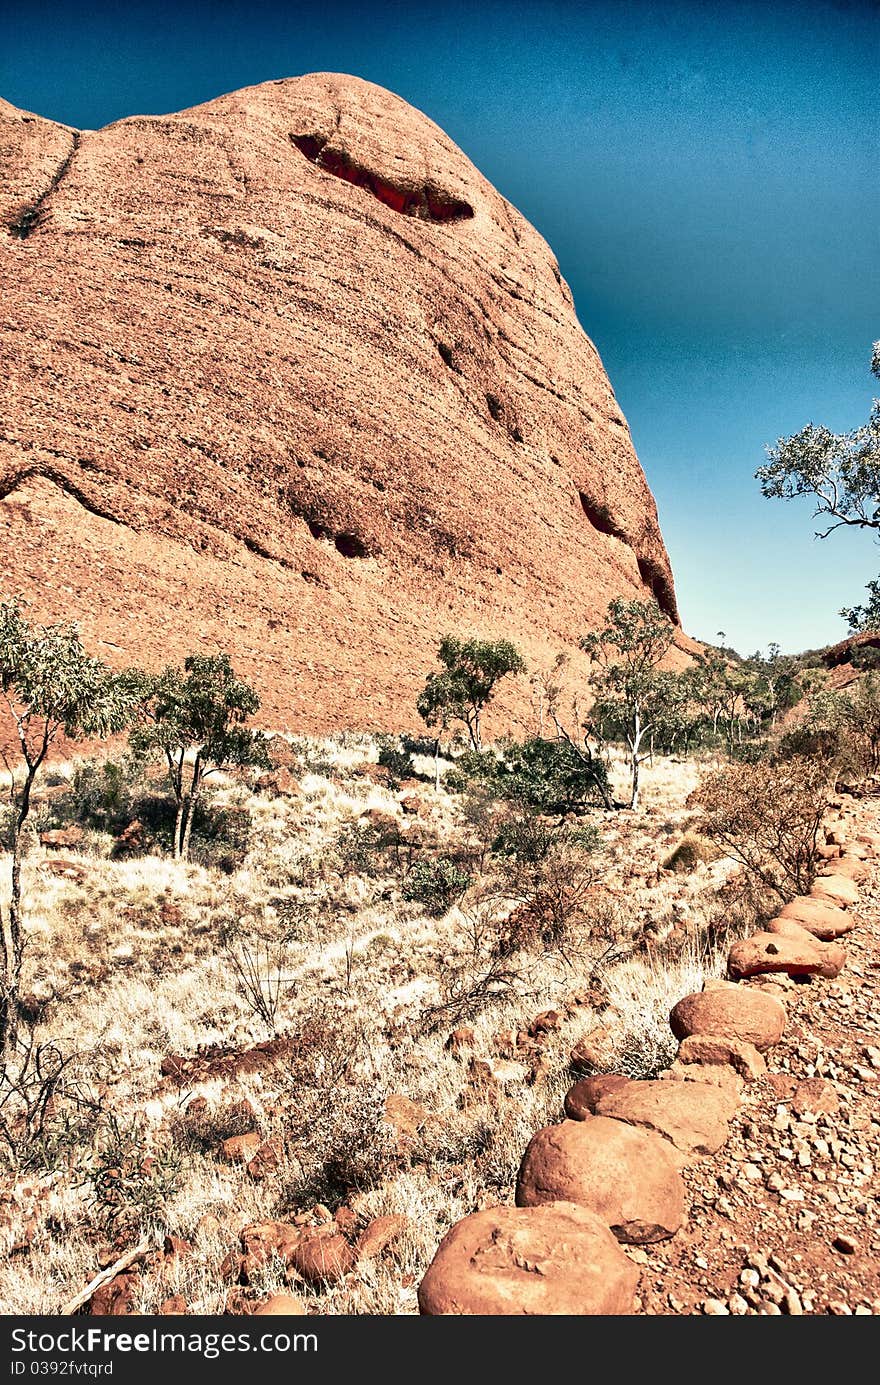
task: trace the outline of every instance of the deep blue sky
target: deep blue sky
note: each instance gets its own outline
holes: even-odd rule
[[[572,288],[581,320],[603,356],[655,495],[675,572],[685,628],[711,640],[720,629],[743,654],[776,639],[792,650],[829,642],[845,632],[836,610],[859,599],[866,580],[880,572],[880,549],[866,536],[847,532],[814,542],[809,505],[765,501],[753,476],[766,443],[813,420],[841,429],[866,419],[872,393],[870,346],[880,334],[880,99],[880,6],[876,0],[703,0],[699,3],[444,0],[438,4],[267,0],[23,4],[0,0],[0,94],[19,106],[82,128],[94,128],[128,114],[173,111],[251,83],[318,70],[352,72],[390,88],[434,118],[551,243]]]

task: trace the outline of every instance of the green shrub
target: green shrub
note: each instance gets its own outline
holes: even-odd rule
[[[333,851],[342,876],[357,875],[374,878],[382,873],[384,864],[383,852],[384,838],[382,833],[368,823],[346,823],[338,830],[333,843]]]
[[[546,860],[553,850],[568,847],[587,852],[595,851],[602,841],[597,829],[591,825],[558,824],[528,808],[524,810],[513,810],[503,819],[492,847],[493,853],[513,859],[519,865],[536,865]]]
[[[399,787],[401,781],[413,777],[415,772],[411,752],[396,739],[388,736],[381,736],[376,738],[379,746],[378,764],[389,771],[389,786],[393,788]]]
[[[504,747],[499,755],[492,752],[469,752],[462,755],[444,780],[453,793],[481,786],[498,798],[519,802],[543,813],[560,815],[571,812],[583,812],[590,804],[605,803],[609,800],[607,769],[601,758],[582,755],[567,741],[534,738],[525,742]]]
[[[413,864],[404,879],[402,889],[403,899],[421,904],[430,915],[439,917],[446,913],[462,896],[470,883],[471,875],[457,862],[444,856],[434,859],[420,859]]]
[[[112,1113],[106,1113],[98,1129],[94,1148],[82,1167],[83,1179],[88,1189],[87,1198],[103,1221],[112,1227],[141,1222],[145,1218],[160,1217],[169,1201],[180,1189],[184,1165],[181,1157],[172,1149],[153,1152],[147,1144],[143,1119],[136,1116],[128,1122],[121,1121]]]

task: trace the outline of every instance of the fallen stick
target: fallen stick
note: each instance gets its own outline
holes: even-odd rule
[[[59,1316],[73,1315],[86,1303],[101,1286],[109,1281],[143,1255],[157,1248],[149,1242],[144,1242],[132,1250],[128,1251],[111,1265],[97,1274],[85,1288],[59,1310]]]

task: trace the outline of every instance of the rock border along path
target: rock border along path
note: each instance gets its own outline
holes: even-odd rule
[[[810,1169],[812,1156],[801,1134],[810,1131],[819,1154],[845,1148],[829,1127],[840,1101],[834,1084],[824,1078],[821,1048],[800,1084],[785,1073],[767,1072],[767,1054],[782,1043],[790,1017],[783,997],[836,979],[848,957],[839,939],[849,934],[857,922],[853,909],[871,875],[870,860],[880,857],[880,836],[860,829],[857,802],[843,795],[837,816],[827,821],[819,873],[809,895],[792,900],[763,930],[731,946],[727,980],[707,980],[702,992],[683,998],[673,1009],[669,1022],[680,1045],[676,1061],[658,1081],[632,1081],[617,1074],[599,1074],[576,1083],[566,1096],[564,1122],[537,1132],[524,1155],[517,1181],[516,1206],[475,1214],[456,1224],[441,1243],[418,1292],[423,1314],[613,1314],[700,1311],[712,1315],[750,1312],[799,1314],[814,1311],[816,1294],[794,1285],[779,1256],[737,1248],[747,1259],[727,1300],[708,1296],[690,1307],[673,1291],[686,1277],[686,1246],[708,1241],[700,1227],[706,1203],[733,1223],[735,1208],[716,1188],[762,1185],[787,1206],[798,1206],[804,1193],[788,1175],[789,1168]],[[794,1121],[785,1103],[778,1104],[773,1129],[793,1144],[778,1146],[778,1166],[767,1175],[757,1148],[749,1161],[737,1140],[729,1153],[743,1173],[716,1172],[708,1181],[695,1166],[692,1226],[685,1224],[683,1172],[712,1155],[723,1161],[731,1122],[750,1083],[770,1084],[773,1096],[789,1095]],[[630,1297],[626,1267],[604,1248],[606,1282],[583,1274],[584,1239],[562,1236],[554,1246],[552,1276],[545,1278],[546,1217],[556,1217],[562,1226],[573,1203],[585,1208],[627,1248],[622,1258],[646,1266],[638,1297]],[[840,1153],[841,1167],[857,1187],[874,1176],[871,1161]],[[880,1313],[880,1302],[865,1296],[856,1308],[832,1299],[819,1312]],[[844,1230],[828,1243],[839,1260],[860,1249],[854,1234]],[[880,1068],[880,1048],[866,1046],[870,1068],[854,1068],[871,1082]],[[798,1230],[808,1233],[816,1215],[805,1211],[798,1216]],[[711,1267],[704,1255],[693,1255],[693,1266],[708,1272]],[[832,1003],[827,996],[817,1002],[824,1014]],[[818,1187],[822,1192],[827,1174],[817,1170]],[[835,1281],[834,1264],[820,1279]],[[734,1228],[720,1240],[735,1241]]]

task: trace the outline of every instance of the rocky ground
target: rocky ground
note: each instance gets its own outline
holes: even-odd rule
[[[654,1314],[874,1314],[880,1312],[880,1211],[875,1190],[880,1148],[880,875],[876,867],[861,889],[857,927],[846,936],[847,965],[837,978],[774,979],[773,988],[781,987],[789,1021],[781,1043],[768,1055],[768,1075],[745,1087],[728,1143],[720,1153],[694,1165],[684,1173],[690,1197],[689,1227],[645,1256],[640,1292],[643,1311]],[[854,835],[877,830],[877,806],[870,798],[847,807],[848,830]]]

